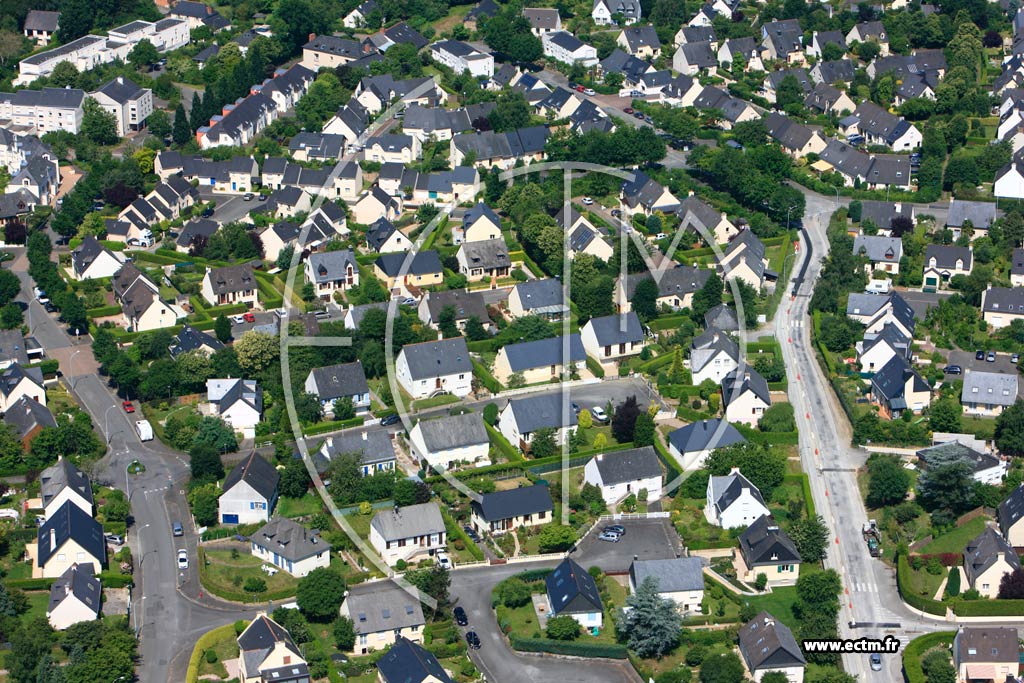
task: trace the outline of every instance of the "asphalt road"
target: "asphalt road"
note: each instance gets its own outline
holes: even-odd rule
[[[246,219],[251,211],[263,210],[266,202],[260,202],[258,196],[249,201],[244,201],[243,196],[238,194],[231,194],[213,193],[207,188],[200,187],[199,191],[203,201],[216,200],[216,205],[211,219],[223,225],[229,223]]]
[[[575,561],[585,568],[596,566],[609,573],[620,573],[628,571],[629,567],[634,560],[670,559],[682,556],[682,545],[679,536],[668,519],[646,519],[642,520],[624,520],[616,522],[627,530],[617,543],[601,541],[597,538],[603,525],[598,526],[579,542],[571,555]]]

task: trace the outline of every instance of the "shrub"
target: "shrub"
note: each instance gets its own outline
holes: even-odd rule
[[[950,567],[949,575],[946,587],[946,593],[951,597],[955,597],[959,595],[961,582],[961,575],[959,567]]]
[[[218,661],[218,657],[216,651],[212,649],[207,649],[204,655],[205,661],[209,664],[213,664]]]
[[[686,652],[685,661],[688,666],[693,667],[699,667],[707,656],[708,648],[702,645],[695,645]]]
[[[554,640],[569,641],[577,639],[581,632],[580,623],[570,616],[564,615],[551,618],[547,621],[546,632],[547,637]]]
[[[510,608],[515,608],[523,606],[530,602],[532,593],[529,586],[522,580],[516,577],[511,577],[501,582],[495,587],[494,594],[494,598],[498,603]]]
[[[600,658],[626,659],[628,655],[628,649],[622,645],[581,642],[555,641],[541,638],[522,638],[512,635],[509,640],[513,649],[526,652],[539,652],[572,656]]]
[[[754,587],[759,591],[764,591],[767,585],[768,579],[765,573],[758,573],[756,577]]]

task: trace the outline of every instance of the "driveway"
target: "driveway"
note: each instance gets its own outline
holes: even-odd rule
[[[271,324],[278,326],[280,320],[276,313],[269,311],[250,311],[254,314],[255,322],[251,322],[234,323],[234,316],[231,316],[232,324],[231,330],[233,339],[237,339],[255,327]]]
[[[490,602],[492,589],[500,580],[529,569],[552,568],[557,564],[556,560],[512,564],[501,566],[479,566],[453,572],[450,592],[453,600],[466,610],[470,624],[460,631],[473,630],[479,635],[482,649],[470,651],[470,656],[489,682],[504,683],[515,681],[542,681],[564,683],[640,683],[640,679],[627,661],[603,659],[589,659],[520,654],[513,651],[500,631]]]
[[[200,195],[203,201],[216,200],[216,206],[211,219],[222,225],[246,219],[251,211],[260,211],[265,209],[266,203],[259,201],[258,197],[246,202],[241,195],[213,193],[209,188],[199,187]]]
[[[638,519],[610,522],[606,524],[619,524],[626,528],[626,532],[617,543],[601,541],[597,538],[604,524],[598,526],[580,541],[572,555],[575,561],[585,568],[597,566],[607,573],[626,573],[634,560],[670,559],[682,556],[682,543],[669,519]]]

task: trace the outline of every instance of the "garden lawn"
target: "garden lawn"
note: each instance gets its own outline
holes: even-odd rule
[[[915,594],[933,600],[944,578],[948,575],[948,568],[944,567],[939,574],[930,574],[923,565],[920,570],[911,570],[906,576],[908,588]]]
[[[978,517],[959,527],[937,537],[918,551],[922,554],[953,553],[961,553],[968,542],[983,532],[986,526],[986,518]]]
[[[226,599],[244,602],[274,599],[281,599],[294,596],[298,581],[285,571],[279,571],[273,576],[269,576],[260,569],[265,562],[241,550],[237,558],[232,558],[230,549],[204,547],[200,562],[200,574],[203,586],[212,593]],[[249,594],[243,589],[246,579],[256,577],[265,580],[267,589],[264,593]],[[205,555],[205,562],[201,561]],[[238,581],[235,585],[236,576]]]
[[[283,496],[279,498],[276,513],[283,517],[293,518],[317,514],[323,510],[323,502],[320,497],[316,492],[311,491],[306,493],[303,497],[296,499]]]
[[[200,663],[198,672],[200,679],[205,675],[214,675],[223,679],[227,679],[227,671],[223,663],[225,660],[236,659],[239,655],[239,648],[237,643],[237,639],[233,632],[228,632],[220,639],[214,642],[208,649],[214,651],[217,655],[216,661],[212,664],[207,662],[205,654],[200,658]]]
[[[746,598],[758,611],[765,610],[794,630],[799,626],[799,621],[795,616],[792,608],[797,600],[796,587],[792,586],[774,588],[771,593]]]

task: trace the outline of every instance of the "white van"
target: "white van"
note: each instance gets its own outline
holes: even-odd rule
[[[143,442],[153,440],[154,436],[153,428],[152,427],[148,420],[139,420],[135,423],[140,440]]]

